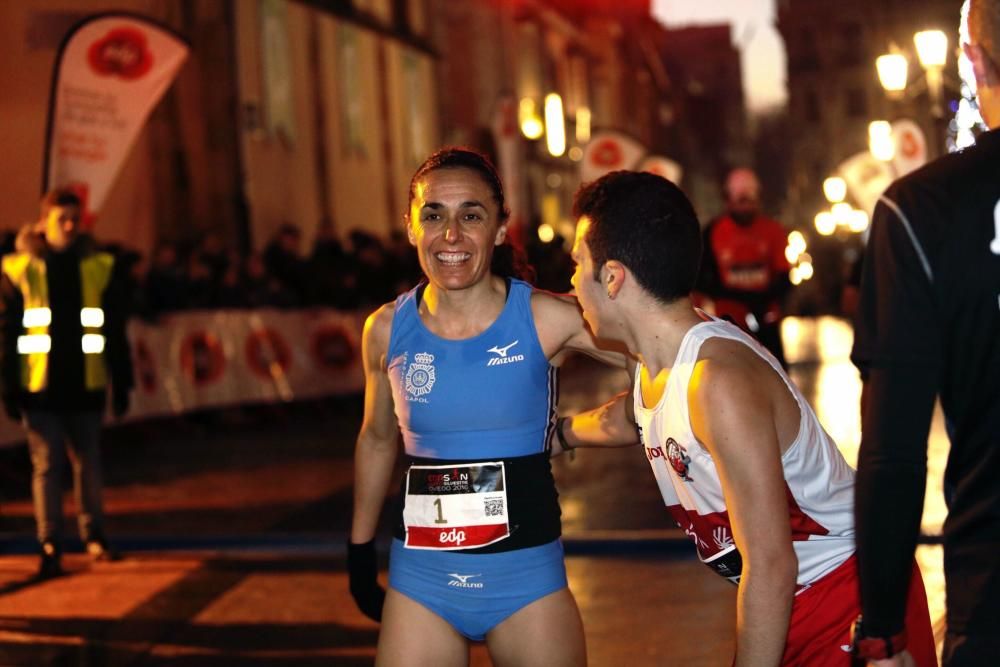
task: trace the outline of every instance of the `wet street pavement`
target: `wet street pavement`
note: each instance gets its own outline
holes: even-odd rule
[[[23,447],[0,452],[0,665],[371,665],[378,628],[355,609],[348,592],[343,549],[350,519],[353,440],[360,421],[361,399],[353,397],[284,407],[257,407],[111,429],[105,447],[106,506],[109,534],[127,556],[119,562],[91,564],[73,542],[65,560],[66,576],[42,583],[35,583],[28,459]],[[585,451],[553,461],[561,496],[570,585],[583,613],[591,665],[728,665],[733,645],[735,589],[698,563],[682,532],[671,528],[646,460],[638,448],[615,451]],[[857,374],[849,363],[850,331],[841,321],[827,319],[787,321],[784,331],[794,378],[852,464],[856,458],[859,435]],[[595,405],[625,387],[628,378],[573,359],[562,372],[561,411]],[[939,415],[932,430],[930,478],[924,532],[938,532],[944,513],[939,484],[947,448]],[[926,546],[919,553],[935,619],[944,611],[939,547]],[[473,649],[473,666],[491,664],[482,646]],[[389,532],[384,525],[379,539],[384,557]],[[66,493],[68,525],[72,525],[72,501]]]

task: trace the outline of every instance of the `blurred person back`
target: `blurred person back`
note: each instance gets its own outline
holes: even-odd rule
[[[186,307],[186,280],[184,268],[180,261],[177,246],[170,242],[161,242],[154,250],[151,263],[145,277],[145,299],[148,307],[153,315],[181,310]]]
[[[269,275],[281,283],[282,287],[295,297],[295,305],[303,305],[307,302],[309,278],[307,273],[308,265],[301,255],[301,231],[295,224],[285,223],[279,228],[263,251],[263,260]]]
[[[715,316],[731,321],[758,339],[783,366],[787,366],[780,334],[783,300],[790,288],[789,273],[790,267],[784,253],[787,242],[785,230],[779,222],[763,215],[760,209],[760,182],[751,169],[739,168],[728,173],[724,188],[726,211],[707,225],[704,232],[702,265],[696,290],[713,299]]]
[[[900,636],[905,590],[901,568],[912,558],[920,528],[926,477],[928,436],[936,396],[940,401],[952,435],[944,485],[952,494],[943,535],[947,609],[944,665],[996,665],[1000,651],[1000,556],[1000,209],[1000,0],[971,0],[963,9],[963,48],[972,65],[982,117],[991,130],[979,136],[974,146],[941,158],[893,183],[877,204],[863,270],[852,357],[866,381],[862,439],[859,457],[856,506],[863,614],[860,636],[878,646],[895,645]],[[905,664],[905,653],[896,653],[888,664]]]

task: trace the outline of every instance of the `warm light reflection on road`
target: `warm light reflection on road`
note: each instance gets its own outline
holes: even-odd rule
[[[791,366],[790,375],[812,405],[821,423],[834,440],[850,464],[856,466],[861,434],[860,413],[859,409],[861,386],[860,378],[849,357],[854,335],[850,325],[843,320],[831,317],[814,318],[786,318],[783,323],[782,334],[788,360]],[[939,404],[935,410],[929,438],[928,457],[928,474],[922,525],[924,534],[939,534],[947,512],[943,494],[943,478],[949,447]],[[927,590],[932,621],[939,639],[943,630],[944,604],[944,579],[941,547],[925,546],[918,549],[917,557]]]

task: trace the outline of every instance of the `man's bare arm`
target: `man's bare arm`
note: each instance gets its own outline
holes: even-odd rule
[[[631,391],[624,391],[603,405],[591,410],[569,417],[561,424],[563,436],[572,449],[580,447],[622,447],[638,444],[639,438],[634,419]],[[565,451],[557,437],[553,443],[553,455]]]
[[[742,358],[724,358],[698,362],[689,387],[689,407],[692,429],[697,439],[707,447],[718,470],[733,528],[735,543],[742,556],[743,566],[737,605],[737,666],[778,665],[784,650],[797,577],[797,560],[792,546],[788,507],[781,461],[780,445],[775,424],[773,398],[760,382],[759,371]]]

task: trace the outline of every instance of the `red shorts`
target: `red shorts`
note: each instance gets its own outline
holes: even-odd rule
[[[801,667],[850,667],[851,628],[860,612],[859,589],[855,556],[851,556],[847,561],[795,597],[782,665]],[[905,620],[908,639],[907,649],[914,658],[918,667],[937,667],[938,663],[925,592],[919,569],[914,562]]]

